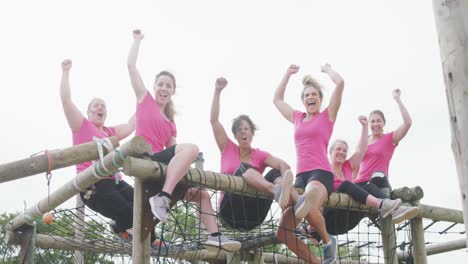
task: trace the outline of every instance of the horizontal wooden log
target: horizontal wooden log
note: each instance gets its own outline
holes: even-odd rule
[[[247,196],[257,196],[269,198],[273,198],[270,194],[261,193],[249,186],[247,184],[242,177],[235,177],[228,175],[210,171],[203,171],[195,168],[191,168],[181,181],[181,182],[195,187],[208,188],[221,191],[243,194]],[[153,161],[136,158],[132,157],[128,157],[125,161],[123,167],[123,172],[127,175],[145,179],[156,179],[163,180],[167,167],[166,165]]]
[[[412,194],[410,188],[406,187],[400,187],[402,188],[397,188],[392,190],[391,193],[391,198],[394,199],[400,198],[401,200],[406,201],[410,201],[412,196]]]
[[[108,241],[83,239],[80,240],[72,238],[66,238],[58,236],[53,236],[40,234],[36,234],[36,238],[35,243],[37,248],[48,249],[53,249],[71,251],[79,250],[82,251],[87,251],[97,253],[120,254],[124,254],[131,255],[131,246],[127,246],[118,242],[116,237],[116,244]],[[22,234],[15,232],[15,236],[11,240],[12,244],[19,245],[22,243],[24,238]]]
[[[94,176],[99,171],[106,175],[112,175],[123,163],[126,156],[139,156],[146,152],[150,152],[151,146],[145,143],[142,137],[134,137],[133,139],[126,143],[120,148],[111,152],[104,157],[103,162],[104,168],[100,162],[95,163],[91,166],[77,175],[77,176],[49,195],[49,197],[45,197],[34,206],[26,210],[10,221],[7,228],[10,230],[16,230],[33,219],[38,217],[55,208],[83,190],[100,180],[98,177]],[[105,171],[104,167],[105,167],[109,170]]]
[[[234,177],[230,175],[209,171],[204,171],[192,168],[191,168],[187,174],[181,181],[182,183],[196,187],[207,188],[220,191],[237,193],[247,196],[272,198],[269,194],[261,193],[249,186],[242,177]],[[128,157],[125,161],[123,167],[123,172],[127,175],[145,179],[153,178],[154,179],[161,179],[164,177],[167,166],[158,162],[131,157]],[[350,209],[360,211],[377,213],[377,210],[371,208],[356,201],[346,194],[340,193],[332,193],[325,205],[326,207],[341,209]]]
[[[415,186],[415,187],[410,188],[412,193],[411,202],[419,201],[420,200],[424,197],[424,193],[423,189],[419,186]]]
[[[48,171],[48,156],[50,156],[52,160],[52,170],[70,166],[92,160],[98,159],[98,151],[95,142],[89,142],[84,144],[78,145],[63,149],[55,150],[50,150],[48,155],[44,154],[37,155],[20,160],[0,165],[0,183],[14,180],[30,176],[41,173],[44,173]],[[116,137],[109,137],[110,140],[114,148],[118,147],[119,143]],[[107,151],[105,151],[106,155]]]
[[[192,186],[206,188],[228,192],[232,192],[248,196],[257,197],[255,196],[271,198],[271,196],[258,192],[247,184],[242,177],[235,177],[228,175],[210,171],[203,171],[191,168],[188,174],[183,178],[182,182]],[[147,179],[149,178],[162,179],[166,169],[166,166],[157,162],[130,157],[125,160],[123,168],[126,175]],[[457,210],[427,205],[421,205],[419,216],[425,218],[441,221],[459,223],[463,223],[463,215],[461,211]],[[345,209],[367,212],[378,213],[376,209],[371,208],[356,201],[346,194],[342,193],[333,193],[329,196],[329,200],[323,205],[330,208]],[[411,188],[406,188],[407,191],[411,192]]]
[[[455,223],[463,223],[463,212],[459,210],[450,209],[427,205],[422,204],[419,206],[420,210],[419,216],[421,217],[439,221],[443,221]]]
[[[459,239],[451,241],[444,242],[433,244],[426,246],[426,256],[433,255],[448,252],[465,248],[467,248],[466,240],[463,238],[464,239]],[[406,251],[399,251],[398,254],[398,259],[401,260],[406,260],[410,252]]]

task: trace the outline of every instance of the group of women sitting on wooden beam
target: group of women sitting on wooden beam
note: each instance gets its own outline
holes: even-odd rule
[[[283,211],[279,221],[277,239],[283,243],[301,259],[310,263],[321,263],[304,242],[296,236],[294,231],[304,218],[320,237],[323,243],[323,263],[335,262],[337,248],[335,235],[350,230],[331,225],[337,214],[334,210],[323,210],[323,204],[332,192],[343,192],[360,202],[378,210],[382,218],[391,217],[396,223],[415,216],[417,208],[404,206],[400,199],[390,200],[379,188],[391,188],[388,179],[388,169],[394,150],[411,126],[411,119],[400,98],[401,90],[395,89],[392,96],[398,105],[403,118],[403,124],[394,131],[384,134],[385,117],[381,111],[372,111],[369,117],[359,116],[358,120],[362,127],[360,139],[354,154],[347,160],[348,146],[345,140],[335,140],[328,151],[329,143],[341,104],[345,80],[328,64],[321,66],[321,71],[329,76],[335,86],[328,104],[322,111],[323,94],[321,85],[309,75],[304,76],[301,95],[304,111],[295,110],[284,101],[285,90],[291,76],[299,72],[299,66],[293,65],[289,66],[274,94],[273,102],[284,118],[294,125],[294,136],[297,158],[295,181],[290,167],[285,161],[263,150],[251,146],[256,127],[248,115],[240,115],[234,119],[231,130],[236,141],[231,141],[219,119],[221,92],[227,87],[228,81],[222,77],[216,79],[210,117],[213,134],[221,156],[221,173],[242,177],[248,185],[269,196],[273,199],[250,197],[232,193],[223,193],[219,200],[219,211],[220,221],[225,227],[248,231],[260,225],[264,220],[274,199]],[[140,30],[133,30],[133,40],[127,63],[131,82],[136,98],[136,113],[124,124],[108,127],[104,125],[107,115],[106,104],[102,99],[94,98],[88,106],[86,118],[71,100],[69,73],[72,64],[70,60],[62,61],[62,78],[60,91],[64,112],[73,135],[73,145],[91,141],[95,138],[115,136],[120,140],[134,132],[152,146],[152,153],[147,153],[151,159],[168,165],[161,192],[149,199],[152,213],[160,222],[166,222],[172,204],[171,196],[174,189],[187,172],[198,153],[198,146],[190,143],[178,144],[176,140],[177,132],[174,116],[175,111],[172,98],[176,90],[176,80],[172,73],[163,71],[156,75],[152,94],[147,90],[136,66],[139,49],[143,35]],[[133,189],[117,174],[99,181],[80,195],[88,207],[111,219],[111,229],[123,240],[132,241]],[[226,237],[220,233],[208,191],[198,188],[189,188],[183,199],[197,203],[201,220],[210,235],[205,244],[235,251],[241,247],[240,243]],[[91,161],[77,165],[78,173],[91,165]],[[272,169],[263,177],[264,170],[268,167]],[[364,215],[357,214],[355,218],[358,222]],[[301,188],[305,191],[300,195],[295,188]],[[156,237],[153,230],[151,237],[154,242]],[[372,133],[368,134],[369,126]]]

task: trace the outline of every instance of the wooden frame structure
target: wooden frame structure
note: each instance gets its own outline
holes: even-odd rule
[[[119,148],[107,153],[101,161],[97,162],[60,188],[9,222],[7,229],[7,242],[11,244],[19,244],[26,239],[24,230],[30,229],[34,224],[32,220],[53,209],[97,181],[104,175],[110,175],[122,166],[124,174],[135,177],[134,196],[134,232],[132,252],[118,252],[125,254],[131,254],[133,263],[150,263],[149,228],[154,228],[155,222],[149,223],[145,218],[149,210],[148,205],[144,205],[143,193],[148,193],[144,183],[149,179],[154,180],[163,180],[166,166],[156,162],[139,158],[144,153],[150,151],[150,146],[144,143],[142,138],[136,137]],[[459,223],[463,223],[463,212],[455,210],[420,204],[419,200],[423,195],[422,188],[416,187],[412,189],[405,187],[393,191],[391,195],[398,197],[419,207],[419,216],[411,221],[411,228],[413,239],[413,256],[416,263],[427,263],[426,254],[433,254],[458,249],[467,245],[461,245],[459,240],[439,246],[435,245],[426,247],[424,241],[424,231],[422,227],[422,218]],[[202,166],[198,163],[197,168],[191,168],[180,184],[238,193],[249,196],[255,196],[260,195],[245,183],[241,177],[232,177],[214,172],[201,170]],[[54,164],[66,164],[61,166],[70,166],[88,160],[97,159],[96,145],[88,143],[60,151],[55,152],[63,154],[54,156]],[[80,246],[83,236],[78,231],[75,235],[75,242],[62,242],[60,237],[51,237],[39,234],[33,236],[34,246],[42,248],[52,248],[77,251],[86,250],[97,252],[97,248]],[[375,210],[359,203],[345,194],[333,193],[325,205],[331,208],[347,209],[377,213]],[[233,261],[238,260],[239,256],[222,251],[214,252],[207,250],[198,250],[194,252],[187,252],[177,255],[177,258],[187,259],[224,260],[229,259]],[[407,252],[396,252],[395,243],[384,243],[385,263],[395,263],[407,256]],[[262,261],[267,262],[273,258],[270,254],[255,252],[251,253],[245,252],[238,252],[247,257],[249,261]],[[19,173],[5,175],[0,173],[0,182],[29,176],[33,174],[30,170],[18,170]],[[385,237],[395,237],[393,226],[390,221],[382,231]],[[0,165],[0,172],[9,171],[11,166],[17,166],[18,162]],[[37,167],[33,165],[35,174],[47,171],[47,166]],[[21,160],[22,165],[35,161],[38,157]],[[257,246],[261,246],[273,243],[274,239],[268,239]],[[285,260],[277,254],[274,258],[279,261]],[[47,159],[41,158],[40,164],[47,163]],[[28,253],[29,258],[33,258],[34,254]],[[81,258],[77,258],[76,262],[80,264]],[[259,196],[269,197],[265,193]],[[71,162],[71,157],[75,157]]]

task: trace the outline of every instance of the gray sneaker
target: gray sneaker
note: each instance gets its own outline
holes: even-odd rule
[[[235,251],[239,250],[241,246],[240,242],[229,239],[223,235],[215,236],[214,237],[210,235],[208,239],[205,243],[205,245],[216,247],[219,247],[226,250],[231,251]]]
[[[401,206],[402,202],[402,200],[400,199],[392,200],[388,199],[384,199],[382,203],[382,205],[380,209],[378,210],[382,218],[386,218],[387,217],[394,212],[397,208]]]
[[[323,264],[331,264],[336,262],[337,243],[335,237],[330,235],[330,243],[323,246]]]
[[[398,224],[406,220],[409,220],[415,217],[419,214],[419,209],[418,207],[400,206],[399,208],[395,210],[392,214],[392,221],[394,224]]]
[[[149,198],[149,201],[153,215],[162,222],[165,223],[167,220],[167,213],[170,209],[170,199],[164,196],[160,196],[156,195]]]
[[[288,205],[289,201],[291,188],[292,188],[293,176],[292,172],[288,169],[283,176],[281,182],[276,184],[275,187],[275,193],[274,197],[275,201],[279,204],[280,208],[284,208]]]
[[[311,201],[310,203],[312,191],[308,191],[299,196],[294,207],[294,211],[295,213],[296,219],[303,219],[308,213],[312,206]]]

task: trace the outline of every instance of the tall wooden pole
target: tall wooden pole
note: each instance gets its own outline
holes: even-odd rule
[[[84,240],[85,236],[84,227],[83,223],[85,223],[85,209],[84,204],[79,194],[78,193],[75,197],[76,201],[76,214],[75,219],[75,239],[79,241]],[[79,250],[75,250],[74,256],[75,264],[84,264],[84,257],[82,251]]]
[[[417,264],[427,264],[427,260],[425,244],[424,229],[422,218],[418,217],[417,217],[410,220],[411,231],[411,235],[413,246],[413,253],[414,263]]]
[[[150,256],[151,250],[150,245],[151,235],[144,236],[142,231],[143,227],[142,219],[143,197],[142,192],[144,191],[143,184],[141,179],[135,178],[134,183],[133,220],[133,231],[132,264],[150,264]]]
[[[468,231],[468,106],[468,34],[468,0],[433,0],[433,5],[436,25],[438,33],[441,59],[444,77],[446,95],[448,101],[452,138],[452,148],[455,158],[460,187],[464,216],[465,230]],[[467,241],[468,243],[468,232],[465,232]]]

